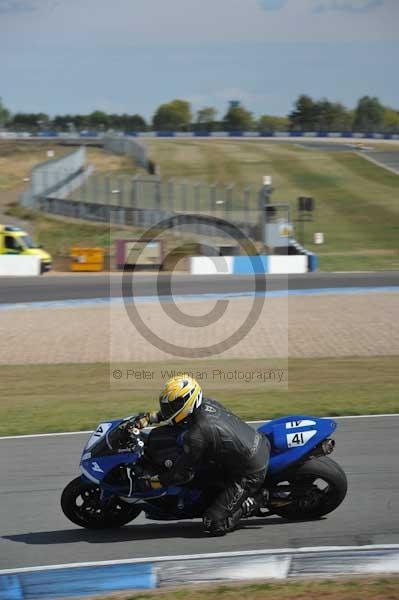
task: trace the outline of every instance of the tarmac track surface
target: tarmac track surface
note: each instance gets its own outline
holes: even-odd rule
[[[90,561],[215,552],[300,547],[399,543],[399,485],[397,451],[398,415],[388,417],[341,419],[335,436],[337,447],[333,457],[346,471],[349,483],[348,495],[341,507],[323,519],[311,522],[289,522],[277,517],[255,518],[242,522],[241,528],[226,537],[208,539],[202,533],[199,521],[163,522],[145,521],[142,515],[130,525],[114,531],[93,532],[76,527],[63,516],[59,504],[61,490],[78,472],[78,460],[86,435],[77,435],[8,439],[0,439],[0,518],[1,528],[0,549],[0,569]]]
[[[45,275],[41,277],[0,277],[0,304],[42,301],[88,299],[118,297],[122,295],[121,274],[89,274]],[[399,271],[387,271],[386,272],[354,273],[311,273],[300,275],[270,275],[266,278],[268,291],[291,289],[295,290],[349,287],[379,287],[399,285]],[[254,290],[254,276],[219,275],[215,276],[192,276],[184,274],[179,274],[172,277],[172,293],[176,295],[242,292]],[[158,284],[156,274],[134,274],[131,296],[143,296],[170,295],[168,284],[171,277],[167,274],[160,274]]]

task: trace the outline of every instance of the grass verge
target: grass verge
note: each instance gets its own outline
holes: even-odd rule
[[[316,203],[313,221],[305,225],[305,246],[320,256],[320,270],[346,270],[399,269],[399,206],[397,201],[399,190],[399,176],[371,163],[354,152],[336,152],[302,147],[295,144],[279,144],[262,141],[224,140],[146,140],[151,156],[160,166],[163,177],[228,184],[233,183],[240,189],[249,185],[260,189],[263,174],[272,174],[275,191],[272,198],[276,202],[288,202],[292,209],[292,216],[296,219],[296,205],[298,196],[314,196]],[[316,232],[324,232],[325,242],[322,246],[314,245],[312,236]]]
[[[49,151],[54,152],[54,158],[57,159],[76,150],[76,147],[65,146],[53,140],[38,141],[10,140],[0,140],[0,191],[7,190],[19,190],[24,187],[24,179],[30,177],[32,168],[38,164],[49,160],[47,153]],[[102,149],[89,147],[87,151],[87,162],[94,165],[97,173],[129,173],[133,174],[137,171],[141,171],[129,157],[106,153]]]
[[[272,174],[275,190],[272,201],[290,203],[295,219],[297,196],[312,195],[316,201],[314,220],[306,225],[304,243],[307,248],[316,252],[320,256],[319,268],[323,271],[382,270],[399,269],[399,205],[397,201],[399,190],[399,176],[371,163],[354,152],[335,152],[292,144],[238,140],[155,140],[147,139],[150,155],[160,166],[164,181],[172,178],[194,182],[233,184],[239,189],[250,186],[257,190],[264,174]],[[48,149],[54,150],[57,157],[70,150],[47,142],[34,146],[26,142],[0,142],[0,207],[8,204],[11,191],[21,191],[33,165],[44,160]],[[38,216],[32,218],[25,212],[25,219],[31,222],[41,244],[56,257],[65,254],[65,250],[77,241],[82,245],[108,247],[108,240],[94,229],[65,220],[65,225],[49,225],[49,218]],[[108,176],[113,185],[126,191],[124,177],[141,171],[128,158],[105,153],[101,149],[91,148],[88,152],[88,161],[95,165],[97,174]],[[93,178],[77,195],[99,193]],[[326,242],[321,246],[313,245],[314,232],[324,232]],[[18,209],[13,208],[9,214],[19,218]]]
[[[107,224],[93,223],[89,223],[72,219],[66,219],[43,215],[43,213],[25,208],[15,203],[6,208],[6,214],[15,217],[24,221],[28,221],[34,231],[35,241],[38,243],[56,259],[60,257],[69,257],[71,246],[75,245],[93,247],[109,248],[110,244],[110,228]]]
[[[298,600],[319,600],[319,598],[335,600],[398,600],[399,576],[385,576],[369,578],[357,578],[338,580],[315,580],[295,581],[282,583],[262,582],[244,585],[240,584],[235,585],[229,584],[213,586],[183,587],[171,590],[157,590],[153,592],[133,592],[104,597],[103,600],[150,600],[157,598],[164,600],[184,600],[188,598],[192,600],[240,600],[244,598],[251,598],[251,600],[290,600],[294,598]]]
[[[0,403],[0,435],[12,435],[92,429],[99,421],[126,415],[156,407],[160,386],[167,376],[166,369],[187,369],[187,363],[139,363],[122,365],[94,364],[34,365],[0,366],[2,393]],[[225,372],[259,370],[265,369],[265,361],[219,360],[215,363],[197,361],[194,369],[210,374],[205,378],[199,378],[206,394],[220,400],[245,419],[252,420],[292,414],[310,414],[322,416],[392,413],[399,412],[398,390],[399,378],[399,358],[395,356],[379,357],[368,358],[340,358],[290,359],[288,367],[289,385],[250,383],[243,381],[222,381],[212,375],[213,366]],[[143,366],[152,376],[145,380],[129,377],[127,386],[110,385],[110,372],[116,367],[122,371],[142,372]]]

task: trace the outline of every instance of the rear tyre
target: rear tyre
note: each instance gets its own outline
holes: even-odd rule
[[[94,483],[83,481],[81,477],[77,477],[68,484],[64,490],[61,497],[61,507],[64,514],[70,521],[77,525],[90,529],[100,529],[117,528],[126,524],[135,518],[140,514],[141,509],[136,506],[128,504],[117,498],[111,500],[104,506],[100,501],[100,487]]]
[[[297,468],[281,474],[280,478],[273,479],[273,484],[270,490],[271,494],[269,509],[274,513],[284,518],[293,520],[306,519],[316,519],[333,511],[341,504],[347,494],[347,478],[341,467],[329,457],[324,456],[308,460]]]

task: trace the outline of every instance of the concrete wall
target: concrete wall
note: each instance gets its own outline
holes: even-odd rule
[[[296,274],[316,270],[317,266],[317,256],[313,255],[301,255],[283,256],[279,255],[265,256],[239,256],[211,257],[199,256],[190,258],[190,272],[195,275],[220,274],[249,275],[258,273],[275,274]]]
[[[220,274],[233,274],[233,256],[219,257],[206,257],[202,256],[200,257],[190,257],[190,270],[191,274],[197,275]]]
[[[0,276],[35,276],[40,275],[41,267],[41,261],[39,257],[35,256],[4,255],[3,255],[0,255]]]

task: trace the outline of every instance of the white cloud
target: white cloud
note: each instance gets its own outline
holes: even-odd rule
[[[258,0],[260,7],[266,10],[272,11],[279,10],[283,8],[287,5],[289,0]]]
[[[383,6],[385,4],[385,0],[311,0],[311,3],[309,4],[300,0],[258,0],[259,6],[266,11],[278,11],[288,6],[291,8],[295,5],[301,4],[305,9],[309,9],[313,12],[317,13],[328,12],[362,12],[370,10],[374,8]]]
[[[37,11],[45,12],[54,8],[60,4],[61,0],[0,0],[0,14],[7,14],[11,15],[16,14],[31,13]]]
[[[140,46],[148,47],[196,45],[200,48],[205,44],[273,43],[382,41],[398,39],[399,0],[216,0],[139,0],[22,0],[0,0],[0,9],[3,13],[0,22],[0,47],[18,48],[25,45],[52,49],[62,46],[66,49],[72,46],[84,49],[120,48],[122,52]]]
[[[0,0],[0,14],[4,14],[21,13],[30,12],[35,9],[34,2],[22,0]]]
[[[316,12],[330,12],[328,11],[337,12],[364,12],[384,5],[386,0],[315,0],[313,10]]]
[[[232,100],[237,100],[247,107],[249,107],[267,102],[276,95],[272,92],[257,92],[237,87],[227,87],[207,93],[203,93],[188,95],[186,99],[194,105],[194,108],[198,108],[209,105],[227,106],[228,102]]]

